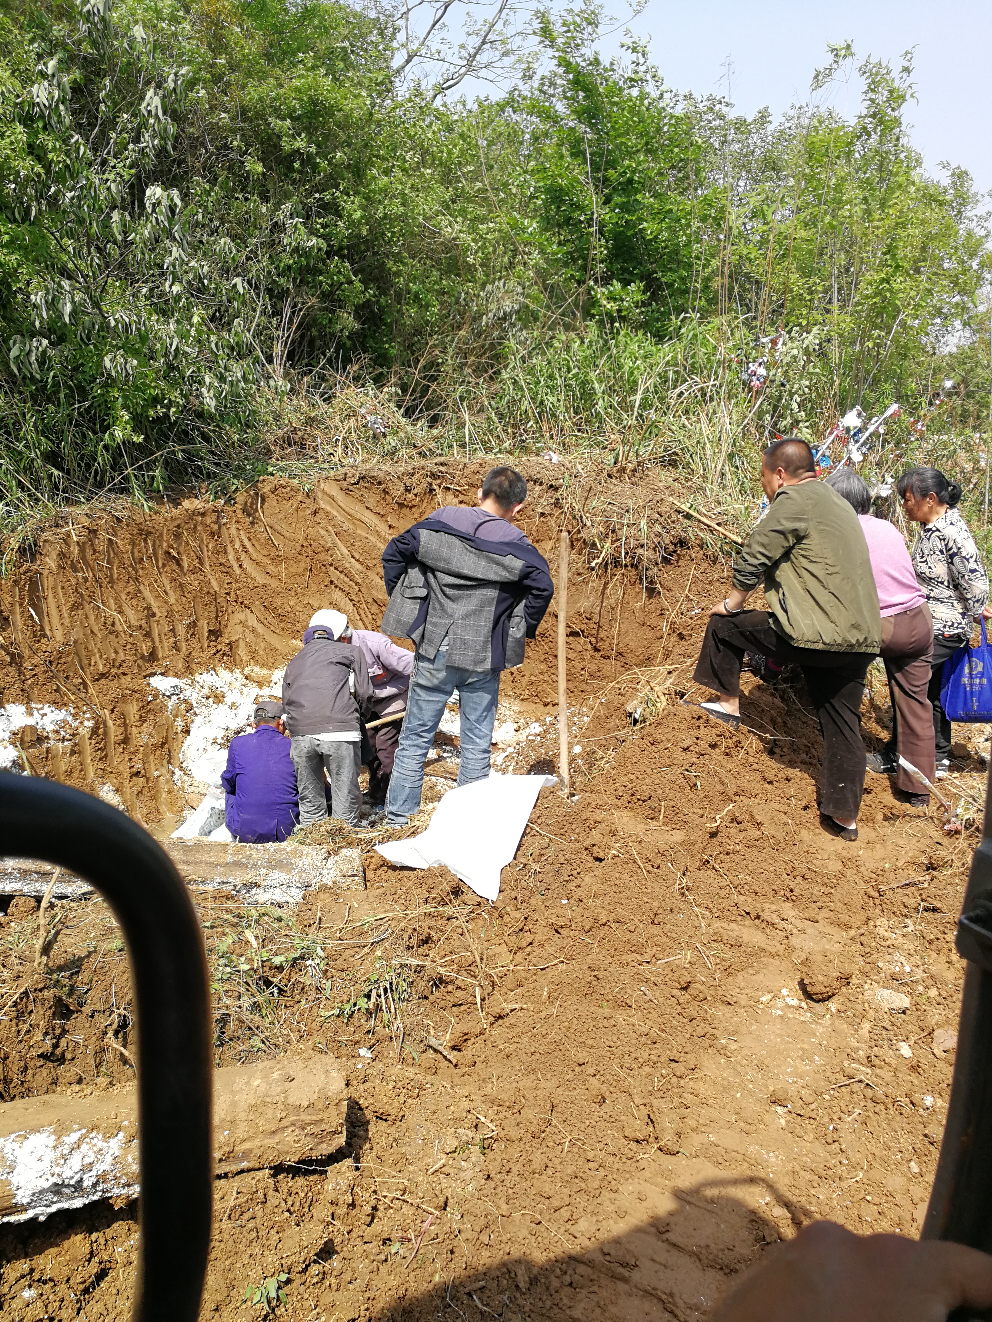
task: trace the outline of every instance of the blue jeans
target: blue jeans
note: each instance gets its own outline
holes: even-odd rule
[[[406,710],[387,794],[387,825],[402,826],[420,809],[425,763],[448,701],[458,689],[460,720],[460,762],[457,782],[459,786],[487,778],[490,773],[490,751],[498,699],[500,671],[475,671],[446,665],[447,648],[443,645],[432,661],[417,653],[408,692]]]

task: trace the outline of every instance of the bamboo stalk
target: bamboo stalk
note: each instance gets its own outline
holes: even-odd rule
[[[665,496],[669,504],[681,513],[703,524],[738,546],[742,547],[746,544],[739,538],[705,516]]]
[[[567,603],[569,540],[567,532],[562,529],[560,546],[558,596],[558,691],[559,713],[559,766],[562,788],[566,795],[570,792],[570,782],[568,748],[568,719],[566,673]]]

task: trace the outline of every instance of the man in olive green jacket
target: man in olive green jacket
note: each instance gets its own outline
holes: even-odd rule
[[[850,841],[857,838],[856,820],[864,787],[866,757],[860,731],[860,711],[867,668],[882,643],[879,605],[865,538],[853,508],[816,478],[814,456],[804,441],[788,438],[774,442],[764,452],[760,481],[772,505],[735,561],[732,590],[712,610],[693,680],[718,693],[720,699],[699,704],[708,715],[735,727],[739,724],[740,675],[745,651],[754,651],[779,662],[800,666],[823,734],[823,763],[818,799],[823,828]],[[742,608],[761,580],[772,611],[747,611]]]

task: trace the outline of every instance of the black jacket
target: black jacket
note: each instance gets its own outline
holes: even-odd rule
[[[287,730],[291,736],[353,732],[359,731],[359,715],[370,710],[374,693],[364,657],[359,648],[348,643],[317,636],[305,642],[303,649],[287,664],[282,689],[283,712]],[[354,694],[350,689],[349,678],[354,675]]]

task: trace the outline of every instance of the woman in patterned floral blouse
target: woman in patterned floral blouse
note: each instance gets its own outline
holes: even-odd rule
[[[957,508],[962,488],[933,467],[911,468],[898,479],[897,488],[906,518],[922,525],[912,556],[914,569],[933,616],[934,641],[928,697],[933,708],[937,777],[948,774],[951,743],[951,725],[939,701],[944,660],[969,641],[976,616],[992,617],[988,606],[989,580],[972,535]]]

